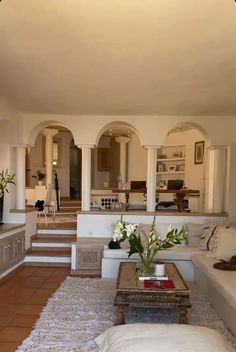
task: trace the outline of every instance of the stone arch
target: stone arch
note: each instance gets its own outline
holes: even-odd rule
[[[109,130],[110,128],[111,130],[113,129],[117,126],[120,126],[127,127],[127,130],[130,130],[132,134],[133,133],[137,135],[139,139],[141,144],[143,144],[142,143],[139,131],[132,125],[124,121],[114,121],[112,122],[107,124],[101,128],[97,136],[96,141],[96,146],[98,146],[99,141],[101,137],[104,133],[104,132]]]
[[[47,128],[51,126],[60,126],[68,129],[72,134],[74,140],[74,135],[72,130],[65,124],[57,120],[46,120],[37,124],[31,131],[28,137],[27,144],[34,147],[36,139],[39,133],[45,128]]]

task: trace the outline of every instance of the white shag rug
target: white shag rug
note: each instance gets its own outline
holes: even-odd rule
[[[16,352],[98,352],[94,339],[108,328],[114,325],[115,317],[115,308],[113,304],[115,292],[115,280],[109,279],[88,279],[67,277],[60,287],[49,300],[34,328],[29,337],[24,340],[22,344]],[[191,284],[191,298],[192,308],[188,311],[189,324],[206,326],[217,330],[224,334],[236,352],[236,339],[225,326],[220,318],[209,302],[207,302],[196,286]],[[167,309],[151,309],[133,308],[127,310],[126,319],[127,323],[134,322],[177,323],[179,316],[177,310]]]

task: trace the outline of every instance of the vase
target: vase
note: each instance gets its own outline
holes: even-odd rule
[[[153,261],[148,258],[142,258],[141,256],[140,269],[139,267],[140,272],[140,276],[152,276],[154,274]]]

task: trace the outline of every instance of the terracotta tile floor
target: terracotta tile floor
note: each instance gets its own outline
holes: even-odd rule
[[[1,281],[0,282],[0,352],[14,352],[21,343],[30,333],[42,309],[46,304],[48,299],[52,294],[60,285],[60,284],[70,272],[70,268],[58,267],[33,267],[27,266],[19,269],[9,277]]]

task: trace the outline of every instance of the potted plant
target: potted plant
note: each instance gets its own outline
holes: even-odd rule
[[[5,169],[0,172],[0,224],[2,224],[3,212],[4,193],[5,191],[8,193],[9,193],[8,188],[7,188],[9,184],[15,184],[14,180],[15,174],[13,174],[11,175],[8,170],[9,169]]]
[[[35,173],[36,174],[31,176],[36,179],[38,182],[38,184],[42,184],[42,181],[46,178],[46,174],[39,169],[38,168],[35,172]]]
[[[114,229],[113,241],[120,243],[127,240],[130,247],[128,253],[129,257],[135,253],[139,254],[141,262],[141,276],[153,275],[153,270],[154,258],[158,251],[158,250],[170,248],[186,239],[187,232],[183,226],[179,231],[175,228],[170,225],[165,239],[160,238],[155,232],[155,215],[151,226],[148,234],[142,239],[138,231],[138,224],[126,224],[123,220],[121,215],[121,219],[117,221],[115,231]]]

